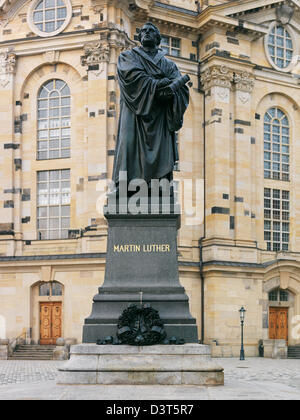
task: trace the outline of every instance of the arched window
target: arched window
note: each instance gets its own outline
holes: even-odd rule
[[[264,177],[268,179],[274,179],[278,180],[289,181],[290,167],[289,162],[290,164],[290,130],[288,118],[282,110],[274,106],[267,111],[264,117]]]
[[[62,285],[59,283],[55,281],[51,282],[44,282],[40,283],[39,288],[39,296],[62,296]]]
[[[47,159],[66,158],[70,157],[71,112],[70,104],[71,104],[70,90],[68,86],[64,81],[57,79],[53,79],[43,84],[38,94],[38,114],[37,118],[38,126],[38,130],[37,134],[38,140],[38,147],[37,158],[40,160]]]

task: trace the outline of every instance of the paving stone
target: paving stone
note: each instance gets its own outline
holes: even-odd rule
[[[300,360],[276,360],[260,358],[249,358],[242,362],[233,358],[213,359],[225,369],[225,385],[217,387],[189,386],[179,385],[161,385],[157,386],[141,385],[137,386],[113,385],[81,385],[77,386],[56,384],[57,369],[66,362],[60,361],[18,361],[12,360],[0,361],[0,400],[133,400],[249,400],[300,400]]]

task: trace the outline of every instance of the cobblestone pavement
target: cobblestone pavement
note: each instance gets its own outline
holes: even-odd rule
[[[215,359],[225,370],[225,386],[215,387],[187,386],[113,386],[91,385],[86,386],[80,385],[73,386],[56,384],[57,369],[65,362],[45,361],[0,361],[0,400],[57,400],[61,399],[72,400],[184,400],[231,400],[235,399],[262,400],[300,400],[300,360],[275,360],[259,358],[251,358],[241,361],[233,359]]]
[[[25,383],[36,383],[48,381],[56,379],[57,371],[62,362],[46,361],[36,361],[10,360],[6,361],[0,360],[0,386],[3,385]]]

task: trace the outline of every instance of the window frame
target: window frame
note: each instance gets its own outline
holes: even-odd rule
[[[263,122],[263,173],[264,179],[277,181],[290,182],[291,178],[291,157],[292,159],[291,150],[292,127],[289,116],[287,112],[279,106],[273,106],[264,111]],[[275,116],[271,115],[271,110],[275,110]],[[278,117],[278,111],[284,114],[280,117]],[[282,150],[284,147],[288,147],[288,152]],[[288,125],[282,124],[286,118]],[[279,128],[278,132],[273,131],[275,127]],[[274,140],[275,136],[279,138],[279,142]],[[274,176],[275,172],[279,174],[279,177]],[[271,128],[269,130],[265,129],[267,125]],[[279,169],[275,169],[275,165],[279,165]],[[269,121],[265,121],[268,117],[272,119]],[[279,120],[279,125],[273,121]],[[283,170],[287,165],[289,170]],[[274,149],[277,144],[279,150]],[[283,131],[288,129],[288,134]],[[266,172],[270,174],[270,176],[266,176]],[[269,154],[270,158],[266,158]],[[284,160],[288,157],[288,161]],[[269,169],[267,166],[269,163]]]
[[[52,281],[44,282],[40,282],[39,285],[39,297],[46,297],[46,296],[50,298],[55,297],[59,297],[63,296],[63,285],[59,282],[54,280]],[[59,285],[59,289],[60,293],[58,295],[57,293],[53,293],[54,290],[56,285]],[[41,292],[42,288],[48,288],[49,292],[50,293],[44,294]]]
[[[37,145],[36,158],[38,161],[58,159],[69,159],[71,156],[71,121],[72,101],[71,92],[67,82],[58,78],[54,78],[46,81],[41,85],[37,93],[36,106],[36,121],[37,125],[36,129],[37,137],[36,143]],[[69,93],[64,96],[61,91],[67,86]],[[55,85],[57,81],[63,83],[62,87],[57,89]],[[48,95],[44,97],[41,96],[43,89],[48,90]],[[48,83],[53,83],[53,88],[51,91],[46,87]],[[40,148],[40,143],[44,142],[48,143],[46,148]],[[50,115],[50,114],[53,110],[58,110],[58,116]],[[59,125],[50,127],[52,122],[59,120]],[[55,136],[51,136],[51,133],[59,129],[59,135]],[[47,105],[46,108],[39,106],[43,101],[47,101]],[[55,142],[56,140],[58,143],[57,147],[50,147],[51,142]],[[51,101],[54,101],[58,99],[58,105],[51,106]],[[40,137],[40,132],[47,132],[47,137]],[[65,115],[62,115],[64,109],[69,109],[69,113]],[[63,141],[65,141],[69,140],[69,146],[63,146]],[[58,95],[51,98],[51,93],[58,91]],[[63,121],[69,118],[69,124],[64,126]],[[69,134],[63,135],[63,130],[69,129]],[[58,156],[50,156],[51,152],[56,152],[58,152]],[[47,157],[40,157],[40,153],[46,153]],[[63,104],[63,100],[65,100],[68,99],[68,104]],[[39,116],[44,112],[46,112],[45,116]],[[42,123],[46,124],[45,127],[41,127]],[[66,156],[62,156],[65,151]]]
[[[68,240],[71,223],[71,171],[68,167],[64,169],[43,170],[37,171],[36,182],[37,189],[36,194],[37,198],[36,211],[36,222],[37,236],[39,240]],[[53,191],[53,195],[59,195],[59,203],[51,203],[51,191]],[[59,183],[59,191],[55,193],[50,187],[51,182],[52,184]],[[59,176],[56,180],[50,178],[50,172],[59,172]],[[68,192],[63,192],[63,182],[69,182]],[[42,204],[40,201],[40,195],[47,196],[47,203]],[[47,173],[47,179],[42,180],[38,177],[42,173]],[[68,202],[63,203],[63,194],[68,194],[69,196]],[[58,237],[51,237],[51,231],[59,231]],[[62,177],[63,171],[69,171],[69,178]],[[58,220],[58,227],[51,226],[51,221]],[[46,184],[47,188],[46,190],[40,190],[39,186],[42,184]],[[63,220],[67,219],[69,220],[68,226],[63,226]],[[42,229],[40,225],[42,221],[46,221],[46,227]],[[41,215],[40,209],[46,209],[46,215]],[[66,207],[68,207],[68,214],[62,214]],[[54,209],[58,209],[58,215],[50,211]],[[42,237],[42,232],[46,233],[46,237]],[[39,191],[46,191],[46,193],[40,194]],[[67,232],[66,236],[63,236],[63,231]]]
[[[264,187],[264,240],[267,244],[267,251],[274,252],[290,252],[291,236],[291,215],[290,211],[291,193],[289,190],[285,190],[278,188]],[[280,201],[279,209],[274,207],[274,202]],[[284,209],[284,203],[289,202],[289,210]],[[279,191],[280,197],[278,200],[275,192]],[[288,234],[288,241],[282,239]],[[266,217],[266,211],[269,212],[270,217]],[[284,216],[288,213],[289,217],[285,220]],[[279,240],[275,239],[279,234]],[[274,213],[276,213],[276,217],[274,217]],[[270,194],[265,193],[269,191]],[[279,245],[278,249],[275,247]]]
[[[181,57],[182,39],[177,37],[174,37],[169,35],[161,34],[161,40],[160,47],[165,51],[167,55],[174,57],[180,58]],[[172,45],[173,40],[174,41],[179,41],[179,47],[176,47]],[[168,45],[164,44],[163,43],[163,38],[167,38],[169,39],[169,43]],[[179,55],[172,54],[172,50],[175,50],[179,52]],[[168,48],[168,51],[166,51],[166,48]]]
[[[289,24],[285,25],[282,24],[277,21],[273,21],[270,26],[268,32],[265,36],[264,40],[265,52],[267,59],[270,65],[276,70],[282,72],[289,72],[294,68],[297,63],[298,62],[294,63],[295,56],[296,57],[299,53],[299,48],[297,38],[293,29]],[[269,37],[274,27],[279,27],[277,26],[282,26],[289,34],[292,40],[293,47],[293,51],[292,55],[291,62],[287,67],[282,68],[280,67],[274,62],[269,50]]]
[[[275,303],[285,303],[290,302],[290,294],[288,290],[287,289],[283,289],[279,287],[273,289],[268,292],[268,301],[270,305],[274,304]],[[273,296],[274,298],[276,294],[276,299],[273,299]],[[284,296],[284,300],[280,298]],[[272,299],[271,297],[272,295]]]
[[[71,20],[72,16],[72,5],[70,1],[71,0],[62,0],[65,4],[66,10],[67,8],[67,13],[63,24],[57,29],[51,32],[46,32],[42,31],[38,28],[34,22],[33,15],[35,10],[37,6],[41,0],[34,0],[28,9],[27,16],[27,21],[31,31],[41,37],[45,37],[54,36],[64,31],[69,24]]]

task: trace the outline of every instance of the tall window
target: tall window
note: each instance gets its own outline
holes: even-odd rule
[[[285,69],[291,64],[293,56],[293,43],[292,38],[290,34],[286,28],[281,25],[275,25],[271,30],[268,36],[267,44],[268,50],[269,55],[273,63],[280,69]]]
[[[43,171],[38,172],[37,187],[38,195],[37,200],[38,204],[37,213],[37,226],[39,239],[59,239],[68,238],[68,231],[70,227],[70,170],[64,170]]]
[[[288,251],[289,247],[290,233],[290,195],[289,191],[276,189],[264,188],[264,239],[267,243],[267,250],[272,251]]]
[[[54,79],[45,83],[41,88],[38,95],[38,131],[37,135],[38,139],[38,147],[37,158],[41,160],[44,159],[69,158],[70,154],[71,111],[70,104],[71,103],[70,90],[68,86],[64,81],[58,79]]]
[[[162,38],[161,43],[161,48],[169,55],[180,57],[181,41],[179,38],[175,38],[163,35],[160,37]]]
[[[264,117],[264,177],[266,178],[287,181],[289,180],[290,166],[290,157],[289,159],[290,151],[290,131],[288,118],[283,111],[278,108],[274,107],[267,111]]]

